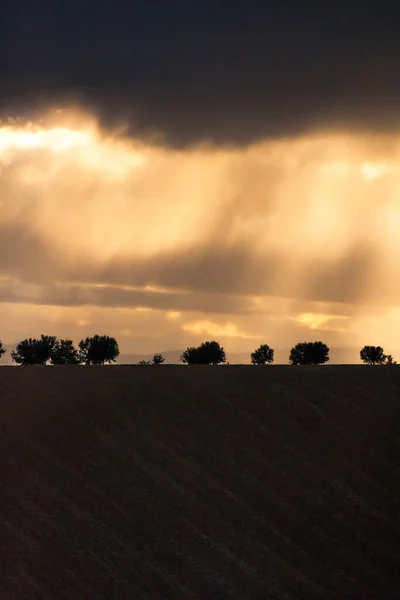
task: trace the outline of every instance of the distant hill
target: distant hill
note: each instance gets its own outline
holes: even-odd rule
[[[400,487],[398,443],[400,368],[353,366],[300,367],[278,366],[255,368],[251,366],[206,367],[143,367],[119,366],[111,367],[0,368],[1,544],[0,600],[67,598],[71,600],[116,599],[163,600],[268,599],[295,600],[396,600],[400,587],[398,545],[400,537],[398,491]]]

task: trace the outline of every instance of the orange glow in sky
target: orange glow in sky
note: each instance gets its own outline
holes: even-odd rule
[[[215,337],[236,351],[248,351],[260,343],[283,346],[318,337],[334,345],[378,343],[393,351],[400,336],[400,280],[399,276],[400,230],[400,136],[357,134],[329,131],[289,138],[269,140],[245,147],[220,147],[210,144],[179,150],[103,131],[92,117],[72,110],[48,115],[36,123],[11,122],[0,125],[0,339],[8,344],[26,336],[50,333],[76,338],[103,329],[123,338],[125,352],[152,352],[178,348]]]

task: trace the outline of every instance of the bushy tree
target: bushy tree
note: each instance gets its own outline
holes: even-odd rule
[[[165,359],[162,354],[155,354],[152,359],[153,360],[148,361],[144,360],[140,361],[139,364],[145,366],[149,366],[162,364],[165,360]]]
[[[0,360],[2,356],[6,353],[6,349],[3,346],[2,342],[0,340]]]
[[[52,354],[50,360],[52,365],[76,365],[81,362],[81,358],[79,353],[77,349],[73,346],[73,342],[70,340],[65,340],[59,339],[56,343],[53,349]]]
[[[17,345],[16,350],[11,353],[12,358],[18,365],[45,365],[50,359],[58,339],[53,336],[46,336],[42,335],[40,339],[34,339],[30,338],[22,341]]]
[[[159,365],[165,362],[165,358],[162,354],[158,353],[153,356],[152,363],[154,365]]]
[[[82,362],[88,365],[101,365],[105,363],[115,362],[119,354],[119,349],[118,344],[115,338],[104,335],[100,336],[96,335],[85,339],[79,342],[79,353],[81,362]]]
[[[364,346],[360,352],[360,358],[365,364],[372,365],[380,365],[384,364],[387,358],[382,347],[378,346]]]
[[[274,360],[274,350],[267,345],[268,344],[263,344],[251,354],[251,363],[254,365],[260,365],[271,364]]]
[[[185,364],[192,364],[205,365],[225,363],[226,361],[226,355],[223,347],[221,347],[219,343],[215,341],[205,341],[200,346],[187,348],[181,355],[180,360]]]
[[[198,349],[195,347],[188,347],[182,354],[180,358],[180,361],[185,364],[198,364],[197,355],[198,357]]]
[[[291,349],[289,359],[290,364],[295,365],[319,365],[324,364],[329,361],[329,350],[328,346],[320,341],[315,342],[307,342],[299,343]]]

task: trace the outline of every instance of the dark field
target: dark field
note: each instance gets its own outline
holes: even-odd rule
[[[0,367],[1,457],[0,535],[1,553],[0,600],[32,600],[217,599],[392,600],[399,597],[399,465],[400,367],[330,366],[320,367],[252,366],[190,367],[164,365],[159,367],[120,366],[106,367]]]

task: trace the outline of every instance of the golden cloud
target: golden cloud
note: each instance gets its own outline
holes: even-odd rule
[[[319,330],[324,330],[328,323],[331,327],[334,322],[336,326],[334,330],[338,331],[346,329],[340,326],[340,322],[343,324],[350,318],[346,316],[333,316],[328,314],[316,313],[305,313],[295,317],[290,317],[295,321],[310,328],[312,330],[318,329]]]
[[[150,311],[145,321],[152,337],[151,318],[161,329],[158,313],[165,324],[165,343],[208,335],[246,340],[254,337],[256,319],[268,331],[285,323],[296,336],[299,328],[356,335],[358,319],[369,319],[365,312],[395,309],[400,303],[399,263],[400,243],[400,136],[325,131],[289,138],[273,139],[239,148],[200,144],[184,151],[102,130],[91,116],[72,110],[50,113],[34,124],[14,120],[0,126],[0,302],[15,315],[21,310],[32,315],[43,307],[50,326],[54,315],[70,315],[71,322],[91,324],[90,310],[113,311],[120,324],[118,331],[135,331],[131,323],[122,323],[122,312],[133,308]],[[400,332],[394,315],[392,336]]]
[[[207,320],[202,320],[183,325],[182,329],[191,333],[209,336],[226,337],[249,338],[260,337],[258,336],[253,336],[240,331],[238,327],[235,323],[231,322],[220,324]]]

